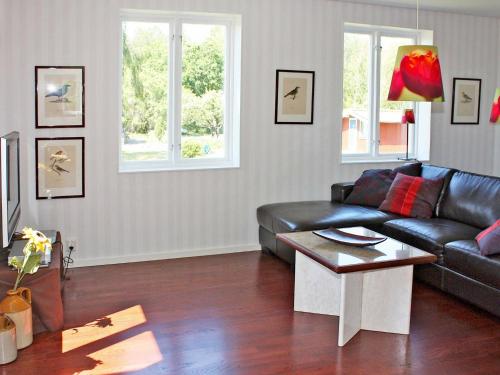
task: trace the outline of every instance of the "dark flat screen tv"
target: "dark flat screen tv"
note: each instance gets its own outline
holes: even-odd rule
[[[20,217],[21,208],[20,195],[20,171],[19,148],[19,132],[12,132],[4,136],[0,137],[0,231],[0,249],[8,247],[16,230],[17,225]]]

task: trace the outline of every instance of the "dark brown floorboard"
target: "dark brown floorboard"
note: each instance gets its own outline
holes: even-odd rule
[[[258,252],[73,269],[65,288],[65,332],[38,334],[32,346],[19,352],[18,360],[10,365],[0,366],[0,374],[115,374],[119,373],[148,374],[481,374],[500,374],[500,319],[418,282],[414,286],[410,336],[362,331],[343,348],[337,346],[338,317],[293,312],[293,274],[287,265],[274,257]]]

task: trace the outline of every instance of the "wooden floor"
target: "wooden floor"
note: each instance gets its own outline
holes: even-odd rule
[[[298,313],[292,311],[293,287],[293,274],[287,265],[274,257],[256,252],[236,254],[74,269],[70,271],[71,280],[65,286],[65,332],[38,334],[32,346],[21,351],[16,362],[0,367],[0,374],[116,374],[120,373],[149,374],[418,374],[500,374],[500,320],[496,318],[418,282],[414,286],[411,329],[411,336],[362,331],[343,348],[337,347],[337,317]]]

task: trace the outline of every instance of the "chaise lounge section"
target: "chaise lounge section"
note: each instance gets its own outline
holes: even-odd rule
[[[434,254],[439,258],[435,264],[418,266],[414,269],[416,277],[440,289],[463,299],[500,317],[500,254],[489,256],[481,255],[475,237],[483,230],[500,218],[500,178],[476,174],[438,166],[423,164],[419,176],[430,179],[443,179],[443,185],[432,218],[428,219],[401,217],[397,215],[380,211],[376,207],[348,204],[344,202],[353,189],[354,183],[340,183],[332,185],[332,201],[313,201],[278,203],[263,205],[257,209],[257,217],[259,225],[259,238],[261,247],[293,265],[295,253],[292,249],[276,239],[276,234],[290,232],[323,229],[330,227],[342,228],[354,226],[363,226]]]

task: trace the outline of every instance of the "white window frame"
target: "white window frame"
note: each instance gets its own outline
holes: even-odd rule
[[[383,154],[379,153],[380,135],[380,91],[381,37],[396,37],[413,38],[416,44],[433,44],[433,32],[429,30],[420,30],[391,27],[345,23],[342,38],[342,44],[346,33],[362,34],[370,36],[370,47],[371,51],[369,63],[368,81],[368,108],[369,116],[368,125],[370,129],[368,138],[369,149],[367,153],[350,154],[344,153],[340,150],[342,163],[387,162],[393,162],[406,155],[405,153]],[[430,133],[431,103],[421,102],[415,102],[414,107],[416,123],[410,131],[409,149],[414,151],[409,154],[409,158],[417,158],[423,161],[429,160],[430,146]],[[342,78],[343,76],[343,61],[342,63]]]
[[[240,93],[241,59],[241,15],[229,14],[195,13],[154,11],[132,10],[121,10],[120,15],[120,33],[119,105],[119,173],[179,170],[189,170],[231,168],[238,168],[240,163]],[[163,22],[169,24],[169,76],[167,126],[168,146],[168,160],[130,161],[122,159],[122,84],[123,48],[122,44],[123,28],[123,22],[135,22]],[[182,126],[181,122],[182,100],[182,25],[188,23],[218,25],[226,26],[225,55],[224,100],[224,158],[203,158],[183,159],[181,153]]]

